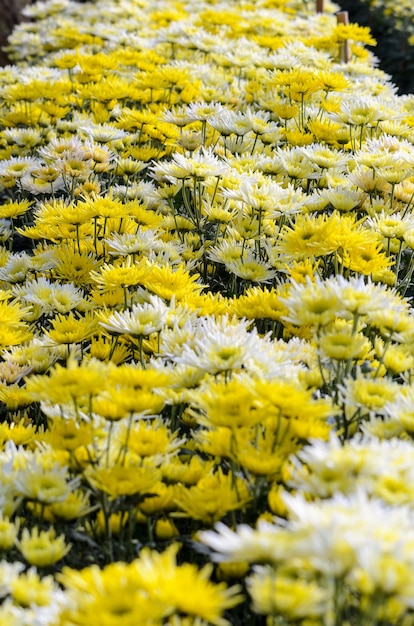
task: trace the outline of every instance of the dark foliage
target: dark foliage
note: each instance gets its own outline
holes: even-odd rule
[[[369,26],[378,43],[374,50],[375,55],[379,58],[381,69],[392,76],[393,82],[398,88],[400,94],[414,93],[414,46],[408,43],[409,33],[400,29],[391,15],[386,16],[377,10],[371,9],[366,1],[354,0],[339,0],[341,8],[349,12],[350,21],[365,26]]]

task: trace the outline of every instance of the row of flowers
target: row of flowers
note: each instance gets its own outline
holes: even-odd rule
[[[375,43],[366,27],[338,24],[333,3],[317,15],[314,4],[295,0],[240,2],[108,0],[80,4],[66,0],[47,0],[25,8],[26,21],[11,36],[9,54],[16,64],[0,69],[0,468],[1,623],[57,626],[90,625],[192,626],[265,623],[270,625],[413,624],[414,551],[412,542],[414,318],[412,306],[414,261],[414,96],[400,97],[365,46]]]

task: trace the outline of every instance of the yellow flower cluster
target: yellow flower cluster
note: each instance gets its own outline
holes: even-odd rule
[[[302,626],[412,624],[414,573],[412,493],[414,338],[414,96],[400,97],[367,48],[375,43],[366,27],[336,23],[337,6],[326,1],[325,13],[316,13],[314,3],[300,0],[209,1],[121,0],[77,3],[66,0],[47,0],[26,7],[26,18],[10,38],[9,54],[15,64],[0,69],[0,615],[0,623],[57,626],[197,626],[259,623]],[[344,42],[351,49],[349,62],[342,62]]]

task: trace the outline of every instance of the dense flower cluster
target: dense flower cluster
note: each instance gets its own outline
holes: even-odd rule
[[[0,69],[0,577],[0,623],[57,626],[193,626],[246,624],[321,626],[414,624],[413,472],[414,400],[414,96],[400,96],[366,47],[375,43],[367,27],[338,24],[333,3],[317,15],[314,3],[297,0],[218,1],[106,0],[80,4],[67,0],[45,0],[24,9],[28,20],[16,29],[10,40],[11,66]]]

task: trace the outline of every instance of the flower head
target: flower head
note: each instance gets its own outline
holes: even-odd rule
[[[16,544],[18,548],[28,563],[37,567],[45,567],[53,565],[62,559],[71,549],[71,545],[65,543],[65,539],[64,535],[56,536],[55,530],[52,528],[47,531],[41,531],[35,526],[30,533],[29,528],[24,528],[22,534],[21,538]]]

